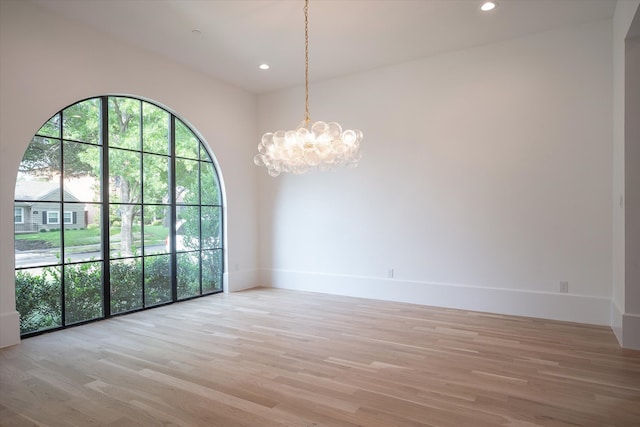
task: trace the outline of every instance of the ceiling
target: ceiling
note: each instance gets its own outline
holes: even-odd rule
[[[264,93],[304,83],[304,21],[303,0],[32,0],[53,12],[58,13],[132,44],[149,50],[254,93]],[[310,0],[309,12],[310,52],[310,80],[322,80],[443,53],[592,21],[610,19],[615,9],[616,0],[498,0],[498,8],[488,13],[479,12],[480,0]],[[272,67],[266,71],[257,68],[263,61]]]

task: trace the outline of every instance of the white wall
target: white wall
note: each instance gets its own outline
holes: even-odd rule
[[[613,79],[614,91],[613,118],[614,122],[613,137],[614,158],[613,183],[613,235],[612,248],[613,260],[612,281],[613,287],[611,317],[611,325],[620,343],[625,347],[640,348],[640,284],[637,271],[639,253],[637,229],[638,187],[636,175],[640,162],[640,158],[633,151],[625,153],[628,144],[637,145],[637,138],[632,135],[638,128],[637,112],[640,101],[639,84],[640,65],[637,38],[640,33],[640,21],[638,17],[640,1],[636,0],[617,1],[613,22],[613,58],[614,72]],[[627,42],[630,31],[635,31],[636,40]],[[633,168],[626,177],[625,162]],[[636,107],[636,111],[627,111],[627,105]],[[627,268],[631,268],[635,275],[628,276]],[[633,248],[631,252],[627,253],[626,246]],[[627,235],[633,240],[627,241]]]
[[[311,115],[314,120],[334,121],[364,130],[363,159],[357,169],[273,178],[260,171],[260,251],[261,281],[265,285],[602,324],[610,324],[612,254],[612,22],[606,21],[545,33],[394,66],[311,85]],[[305,107],[302,87],[259,97],[259,132],[291,128],[301,121]],[[558,294],[559,281],[569,281],[569,294]],[[394,269],[394,279],[388,279],[388,269]]]
[[[613,149],[614,153],[613,164],[614,169],[613,184],[613,232],[612,253],[613,257],[612,284],[612,314],[624,312],[624,166],[624,87],[625,83],[624,74],[624,59],[625,53],[624,40],[633,16],[627,8],[631,7],[631,2],[617,2],[613,23],[613,95],[614,99],[613,108]],[[619,322],[615,322],[616,316],[612,316],[612,324],[614,331],[622,329],[621,317]]]
[[[637,10],[625,44],[625,163],[624,171],[625,177],[625,298],[624,346],[640,349],[640,190],[640,44],[640,9]]]
[[[257,260],[256,169],[251,161],[257,133],[255,96],[216,81],[152,54],[121,43],[109,37],[55,15],[27,2],[1,1],[0,8],[0,171],[0,347],[16,343],[19,339],[18,317],[15,311],[12,207],[17,167],[32,136],[48,118],[62,108],[83,98],[106,94],[126,94],[152,100],[168,108],[187,121],[207,142],[218,161],[226,191],[226,221],[227,250],[229,272],[226,278],[227,290],[237,290],[255,285]]]
[[[625,211],[625,314],[633,324],[634,338],[629,337],[628,341],[633,343],[633,347],[640,349],[640,189],[640,68],[640,36],[632,39],[627,39],[625,64],[626,72],[625,121],[625,195],[626,202]],[[640,14],[637,18],[640,26]],[[627,330],[625,335],[632,331]]]

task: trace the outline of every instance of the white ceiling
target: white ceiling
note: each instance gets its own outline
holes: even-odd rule
[[[56,13],[62,14],[127,42],[147,49],[255,93],[262,93],[304,83],[304,21],[303,0],[31,0]],[[309,12],[310,52],[310,80],[322,80],[393,64],[581,23],[612,18],[616,0],[498,0],[500,7],[489,13],[479,12],[480,0],[310,0]],[[271,70],[261,71],[257,66],[263,62],[270,64]],[[198,30],[202,33],[196,36],[191,30]]]

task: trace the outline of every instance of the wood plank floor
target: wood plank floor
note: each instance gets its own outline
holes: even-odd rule
[[[0,350],[0,425],[5,426],[324,426],[640,426],[640,352],[620,349],[610,328],[301,292],[270,289],[257,289],[238,293],[212,296],[27,339],[20,345]]]

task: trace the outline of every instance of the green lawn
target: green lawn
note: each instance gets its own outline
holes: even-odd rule
[[[101,240],[100,229],[73,230],[65,230],[65,246],[82,246],[99,244]],[[29,234],[16,234],[15,240],[25,240],[44,241],[49,243],[54,247],[60,247],[60,231],[48,231]],[[145,235],[145,244],[149,245],[154,244],[160,244],[164,243],[168,234],[168,229],[162,225],[154,226],[148,225],[144,227]],[[140,226],[134,226],[134,243],[140,243],[141,237]],[[119,236],[120,228],[113,228],[109,231],[115,237],[110,241],[117,242],[120,240]]]

